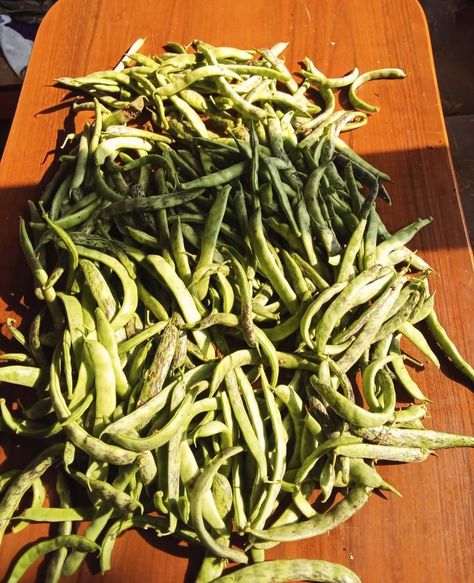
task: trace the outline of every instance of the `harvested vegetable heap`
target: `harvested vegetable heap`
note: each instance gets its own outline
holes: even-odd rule
[[[61,156],[58,170],[37,203],[30,201],[31,221],[20,225],[20,241],[42,305],[25,337],[8,322],[14,338],[23,345],[23,353],[3,354],[0,381],[33,388],[37,399],[18,414],[1,401],[2,430],[45,441],[45,449],[26,468],[0,476],[5,492],[0,507],[0,538],[11,522],[16,530],[34,521],[58,522],[56,538],[31,546],[12,568],[7,583],[16,582],[37,556],[53,551],[45,580],[52,582],[77,571],[87,552],[99,552],[102,572],[110,569],[114,540],[128,528],[146,528],[204,546],[206,553],[197,581],[302,580],[356,582],[360,579],[346,567],[319,561],[272,561],[261,565],[265,550],[281,542],[323,534],[352,517],[367,501],[373,488],[396,491],[375,469],[376,460],[412,462],[425,460],[437,448],[474,445],[474,438],[438,433],[423,428],[428,399],[409,375],[400,341],[404,337],[438,367],[438,359],[415,324],[423,321],[436,343],[472,382],[474,371],[461,357],[437,320],[428,284],[430,266],[404,245],[431,219],[419,219],[391,236],[376,211],[376,197],[390,200],[383,183],[390,178],[355,154],[338,135],[365,124],[374,107],[360,100],[355,89],[372,78],[405,77],[399,69],[384,69],[360,75],[357,69],[342,78],[327,78],[306,58],[297,83],[282,61],[284,42],[267,50],[249,51],[194,42],[190,48],[171,42],[159,57],[143,56],[139,40],[114,69],[58,82],[86,94],[72,109],[94,111],[94,118],[72,141],[72,150]],[[57,467],[58,507],[45,507],[41,475],[53,464]],[[354,111],[336,110],[335,92],[344,87]],[[314,491],[323,503],[338,491],[337,502],[323,514],[315,512]],[[251,559],[255,564],[222,576],[227,561],[245,564]],[[77,521],[91,520],[83,536],[71,534]],[[412,405],[397,407],[398,390],[411,395]],[[34,494],[31,507],[21,510],[17,507],[30,488]],[[244,536],[245,551],[230,543],[233,531]],[[365,407],[355,403],[361,391]]]

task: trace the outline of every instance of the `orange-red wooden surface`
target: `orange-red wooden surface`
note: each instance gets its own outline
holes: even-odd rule
[[[386,66],[402,67],[409,75],[404,81],[376,81],[359,90],[362,97],[381,106],[381,112],[372,116],[367,126],[346,137],[353,148],[392,176],[392,207],[381,209],[388,228],[397,228],[421,216],[432,216],[435,222],[418,236],[413,244],[440,274],[432,277],[439,316],[463,353],[474,360],[472,256],[468,244],[450,159],[436,82],[427,28],[422,11],[415,0],[233,0],[126,1],[122,0],[60,0],[46,16],[38,35],[0,170],[0,319],[28,312],[22,295],[29,278],[17,244],[18,216],[25,212],[25,201],[38,195],[40,182],[53,161],[53,151],[63,139],[66,109],[59,106],[66,92],[53,86],[55,77],[74,76],[114,66],[128,46],[139,37],[148,37],[144,50],[155,54],[167,40],[188,43],[197,37],[211,43],[249,48],[270,46],[280,40],[290,41],[285,57],[292,71],[306,54],[328,75],[340,75],[358,66],[361,71]],[[319,558],[341,562],[358,572],[365,583],[466,583],[473,579],[474,549],[473,452],[469,450],[443,451],[422,464],[382,467],[382,475],[402,492],[403,498],[374,494],[364,509],[346,525],[318,539],[282,545],[268,553],[269,557],[296,557]],[[90,561],[69,581],[103,581],[116,583],[193,581],[201,554],[174,543],[133,532],[121,537],[113,556],[113,570],[102,576]],[[450,364],[443,360],[442,373],[430,365],[416,378],[433,401],[429,425],[440,430],[473,434],[473,394]],[[0,578],[21,546],[47,532],[41,524],[7,537],[0,550]],[[20,463],[14,439],[0,436],[0,462],[8,455]],[[35,569],[23,581],[33,581]],[[70,132],[73,119],[66,120]]]

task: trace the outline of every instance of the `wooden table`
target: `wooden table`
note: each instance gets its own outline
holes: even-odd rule
[[[381,209],[389,228],[397,228],[421,216],[432,216],[435,222],[412,243],[440,274],[432,277],[438,312],[461,351],[474,361],[472,259],[452,167],[436,82],[427,25],[420,7],[415,0],[274,0],[270,3],[263,0],[203,0],[162,2],[111,0],[61,0],[47,15],[38,34],[0,172],[2,246],[0,256],[0,321],[16,312],[20,317],[27,312],[20,290],[29,279],[17,244],[17,217],[25,211],[25,200],[37,196],[40,182],[53,160],[53,151],[64,135],[64,122],[70,132],[74,122],[60,105],[65,92],[52,86],[54,77],[73,76],[114,66],[123,52],[136,38],[147,36],[146,52],[155,53],[168,39],[188,43],[196,37],[214,43],[248,48],[270,46],[280,40],[291,41],[286,55],[288,65],[295,71],[297,60],[307,55],[328,75],[340,75],[357,65],[361,71],[384,66],[399,66],[409,74],[405,81],[373,82],[360,91],[362,96],[381,105],[381,112],[371,117],[369,125],[347,137],[351,146],[395,179],[390,189],[394,206]],[[337,561],[352,567],[366,583],[463,583],[473,579],[473,452],[468,450],[443,451],[422,464],[382,467],[383,476],[403,493],[403,498],[374,494],[366,507],[344,526],[318,539],[283,545],[268,553],[269,557],[311,557]],[[85,566],[71,581],[135,582],[140,581],[169,582],[192,581],[200,560],[185,547],[132,532],[121,538],[114,553],[113,570],[102,577]],[[439,430],[473,434],[473,394],[450,364],[443,360],[442,373],[428,365],[418,381],[434,402],[428,423]],[[22,545],[47,531],[41,525],[6,537],[0,556],[0,576]],[[1,436],[0,459],[13,449],[13,439]],[[24,580],[34,581],[34,569]]]

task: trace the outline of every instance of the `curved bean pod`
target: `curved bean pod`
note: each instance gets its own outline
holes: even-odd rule
[[[341,501],[324,514],[316,514],[313,518],[294,524],[276,527],[265,530],[255,530],[249,529],[249,533],[257,538],[270,541],[277,541],[281,542],[303,540],[326,533],[348,520],[368,501],[370,494],[370,490],[364,487],[353,487]]]
[[[63,426],[64,431],[70,441],[95,459],[117,465],[127,465],[132,463],[137,457],[136,453],[106,443],[92,436],[82,427],[78,423],[74,421]],[[58,371],[59,352],[56,350],[52,360],[50,375],[50,394],[53,407],[57,416],[60,421],[66,421],[72,415],[61,392],[60,381]]]
[[[0,542],[17,507],[23,496],[31,486],[34,480],[38,478],[59,459],[64,450],[64,444],[59,443],[50,446],[32,460],[29,465],[9,482],[8,488],[0,504]]]
[[[186,395],[174,414],[165,426],[156,432],[146,437],[136,437],[112,433],[111,436],[114,441],[125,448],[130,452],[143,452],[156,449],[170,441],[178,428],[189,422],[189,415],[192,404],[200,388],[198,387],[193,389]]]
[[[55,551],[62,548],[71,548],[82,552],[89,553],[101,551],[99,545],[84,536],[74,535],[62,535],[46,541],[42,541],[32,546],[18,559],[8,577],[5,583],[17,583],[23,576],[30,566],[40,557],[47,553]]]
[[[425,321],[432,336],[445,353],[451,360],[456,367],[469,379],[474,383],[474,368],[466,361],[462,357],[452,341],[440,323],[433,309],[425,319]]]
[[[380,109],[378,106],[370,105],[357,96],[356,91],[361,85],[371,80],[382,79],[402,79],[406,77],[406,75],[401,69],[393,68],[384,68],[367,72],[362,74],[354,80],[350,86],[348,95],[350,103],[357,109],[368,112],[376,112]]]
[[[373,427],[383,424],[392,419],[393,415],[393,410],[386,413],[370,412],[357,405],[349,399],[331,388],[332,387],[320,382],[314,374],[310,379],[312,386],[337,414],[351,424],[360,427]]]
[[[114,330],[118,330],[123,326],[128,323],[136,311],[138,303],[138,296],[137,287],[134,281],[130,276],[125,267],[116,259],[100,251],[87,248],[81,245],[77,245],[77,249],[80,256],[103,264],[110,268],[117,276],[122,284],[123,294],[123,299],[119,309],[111,321],[111,324]]]
[[[322,583],[360,583],[360,579],[353,571],[342,565],[319,560],[299,559],[280,559],[253,564],[218,578],[214,580],[214,583],[244,583],[250,581],[257,583],[288,583],[292,581],[316,581]]]
[[[197,479],[191,491],[191,520],[203,545],[215,556],[228,559],[234,562],[247,564],[248,560],[247,557],[243,552],[226,547],[218,543],[211,536],[206,529],[203,517],[203,506],[206,492],[210,489],[214,476],[222,465],[226,463],[231,457],[242,452],[243,448],[239,446],[235,446],[224,451],[217,455],[207,466]]]

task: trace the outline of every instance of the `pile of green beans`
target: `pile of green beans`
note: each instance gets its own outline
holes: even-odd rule
[[[327,78],[306,58],[297,83],[281,56],[286,44],[255,51],[212,46],[197,40],[188,47],[171,42],[157,58],[138,53],[143,41],[137,41],[114,69],[58,82],[81,94],[72,109],[93,112],[81,133],[68,136],[69,149],[60,155],[57,171],[36,202],[29,200],[30,222],[20,221],[20,241],[41,305],[25,335],[9,320],[10,334],[21,349],[1,356],[0,381],[19,385],[26,392],[17,412],[0,399],[0,431],[43,440],[46,448],[25,468],[0,474],[0,540],[10,525],[15,532],[33,522],[55,523],[55,538],[30,546],[11,569],[6,582],[15,583],[38,556],[52,552],[45,581],[54,582],[77,571],[87,554],[99,551],[100,570],[110,570],[115,539],[130,528],[145,528],[204,547],[205,555],[196,582],[309,580],[354,583],[360,579],[346,567],[319,561],[265,561],[265,550],[283,541],[301,540],[327,532],[351,518],[377,488],[399,493],[376,471],[376,461],[419,462],[441,447],[474,446],[473,437],[434,432],[423,427],[429,400],[409,374],[409,342],[437,367],[439,359],[416,324],[423,322],[436,344],[472,383],[474,370],[460,355],[436,317],[429,285],[430,265],[405,246],[431,219],[418,219],[390,235],[375,209],[378,197],[391,201],[384,185],[390,178],[353,152],[338,135],[364,125],[376,107],[360,100],[355,89],[370,79],[405,77],[397,68]],[[57,506],[46,506],[42,475],[53,465],[57,470]],[[347,89],[352,110],[336,110],[336,91]],[[324,514],[315,510],[314,491],[318,501],[336,500]],[[243,564],[255,563],[223,576],[227,561]],[[245,537],[245,549],[233,546],[233,532]],[[399,390],[410,396],[412,404],[398,405]],[[74,534],[77,524],[90,521],[82,537]],[[32,492],[31,506],[24,508],[27,493]]]

